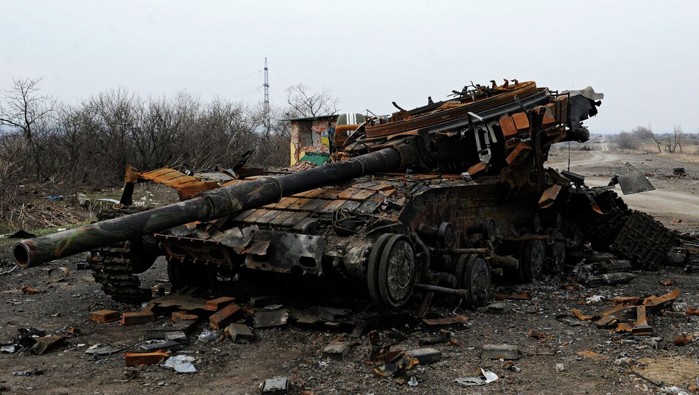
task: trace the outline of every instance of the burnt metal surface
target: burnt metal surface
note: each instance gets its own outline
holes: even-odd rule
[[[628,163],[626,163],[618,170],[611,183],[618,183],[620,186],[624,195],[656,190],[643,173]]]
[[[426,293],[421,311],[427,311],[435,292],[463,299],[468,307],[485,306],[490,296],[491,276],[510,275],[522,281],[531,281],[545,271],[555,275],[565,270],[567,257],[582,250],[588,242],[598,250],[621,252],[638,264],[656,266],[673,241],[671,234],[630,210],[610,187],[587,188],[581,175],[545,168],[551,146],[562,141],[584,141],[590,136],[582,122],[596,113],[602,97],[589,88],[582,91],[558,92],[514,80],[501,86],[470,85],[455,93],[455,98],[406,111],[401,108],[389,118],[369,117],[330,158],[334,163],[280,176],[239,175],[240,169],[188,174],[171,169],[127,173],[127,184],[149,179],[176,188],[183,202],[19,243],[15,248],[16,261],[25,266],[154,234],[159,245],[152,250],[168,256],[168,270],[178,289],[190,283],[206,287],[205,277],[223,273],[228,277],[244,271],[263,271],[310,277],[333,283],[352,284],[375,301],[396,308],[406,304],[414,292]],[[110,262],[133,262],[132,256],[117,248],[97,255],[105,290],[125,288],[138,293],[131,266],[110,266]],[[622,169],[616,179],[636,190],[647,188],[629,169]]]
[[[278,200],[283,197],[329,184],[383,171],[397,169],[401,163],[402,155],[395,148],[387,148],[345,161],[283,176],[264,178],[236,184],[205,192],[192,199],[154,209],[69,230],[34,239],[23,240],[14,247],[13,253],[18,265],[29,266],[137,237],[162,231],[179,225],[202,220],[211,220],[235,214],[247,209],[261,206]]]

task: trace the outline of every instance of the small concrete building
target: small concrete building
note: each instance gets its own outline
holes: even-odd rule
[[[290,123],[290,146],[291,156],[290,165],[293,166],[300,160],[306,156],[308,156],[307,160],[316,164],[321,164],[328,160],[330,152],[330,138],[335,128],[339,114],[332,115],[328,115],[313,117],[287,119]]]

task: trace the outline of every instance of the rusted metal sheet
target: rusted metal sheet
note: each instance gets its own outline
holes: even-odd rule
[[[636,336],[648,336],[652,335],[652,327],[648,324],[646,314],[646,305],[641,305],[636,307],[637,319],[633,326],[632,333]]]
[[[261,224],[267,224],[271,221],[283,211],[275,210],[269,210],[267,212],[254,222]]]
[[[314,211],[323,205],[326,201],[327,200],[319,199],[314,199],[307,202],[302,208],[301,206],[301,210],[306,211],[310,211],[308,212]]]
[[[249,223],[253,223],[259,220],[261,217],[269,212],[269,210],[263,209],[258,209],[242,221]]]
[[[242,221],[246,218],[252,214],[257,210],[255,209],[250,209],[242,212],[236,216],[234,218],[235,221]]]
[[[339,199],[338,200],[330,201],[329,204],[323,206],[320,210],[320,212],[325,213],[330,213],[338,209],[344,204],[348,201],[347,200]]]
[[[337,195],[338,199],[340,199],[349,200],[352,196],[360,191],[360,189],[352,188],[348,188],[341,192]]]
[[[192,176],[186,175],[176,170],[169,168],[163,168],[155,170],[136,174],[138,179],[152,181],[169,187],[175,189],[182,200],[187,199],[202,192],[218,188],[218,183],[214,181],[204,182]],[[133,179],[134,174],[127,172],[127,179]]]
[[[291,211],[280,211],[278,215],[269,222],[270,225],[282,225],[284,222],[295,214],[295,212]]]
[[[528,131],[530,127],[529,119],[527,114],[522,112],[518,113],[516,113],[512,115],[513,120],[516,128],[518,132],[524,131]]]
[[[558,196],[562,188],[562,186],[558,184],[555,184],[545,190],[542,195],[539,201],[539,207],[544,208],[550,207],[554,203]]]
[[[359,201],[363,201],[369,198],[375,194],[376,193],[375,191],[363,189],[364,190],[359,190],[357,193],[350,197],[350,200]]]
[[[513,117],[507,116],[500,118],[499,123],[503,134],[505,138],[516,136],[518,133]]]
[[[289,205],[287,209],[290,210],[295,211],[303,209],[301,208],[303,207],[311,202],[311,199],[305,198],[299,198],[299,199],[290,205]]]
[[[303,222],[301,221],[310,215],[308,214],[310,213],[301,211],[302,212],[296,212],[282,223],[283,226],[293,226],[297,224]]]
[[[279,210],[283,210],[288,208],[293,204],[299,200],[299,198],[289,197],[288,198],[284,198],[274,207]]]
[[[514,96],[524,97],[535,93],[537,90],[536,84],[532,82],[524,82],[511,87],[501,87],[498,94],[473,102],[468,102],[461,104],[452,104],[446,103],[442,111],[437,110],[422,116],[417,116],[398,121],[375,126],[367,126],[366,129],[368,137],[372,138],[385,136],[405,131],[423,128],[441,123],[449,120],[466,117],[468,113],[477,113],[490,108],[513,101]]]

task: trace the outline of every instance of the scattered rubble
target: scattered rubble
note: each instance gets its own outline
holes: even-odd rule
[[[349,352],[350,348],[350,342],[335,340],[326,346],[323,352],[323,357],[325,357],[339,360],[343,360]]]
[[[178,355],[167,358],[162,365],[163,367],[172,369],[178,373],[196,373],[197,371],[193,364],[195,358],[190,356],[184,355]]]
[[[287,377],[272,377],[274,378],[264,380],[260,385],[260,389],[263,395],[287,395],[289,388],[289,381]]]
[[[454,381],[461,386],[467,387],[472,386],[480,386],[488,384],[498,380],[499,378],[494,372],[488,371],[484,369],[480,369],[480,376],[459,378]]]
[[[68,277],[69,273],[69,269],[66,267],[60,267],[56,268],[53,268],[48,271],[48,275],[50,283],[51,282],[58,282],[62,281]]]

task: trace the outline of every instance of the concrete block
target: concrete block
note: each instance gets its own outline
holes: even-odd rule
[[[272,377],[274,378],[264,380],[264,382],[260,385],[261,391],[263,395],[284,395],[288,394],[289,381],[287,377]]]
[[[483,350],[481,354],[481,358],[486,359],[494,359],[515,360],[520,359],[521,353],[518,347],[519,346],[502,344],[503,345],[484,345]]]
[[[323,351],[323,356],[326,357],[335,359],[339,360],[343,360],[345,356],[349,353],[350,343],[346,342],[334,341],[327,345]]]
[[[171,332],[165,332],[164,340],[168,341],[172,341],[176,342],[180,344],[187,344],[188,342],[188,338],[185,332],[183,331],[175,331]]]
[[[254,339],[254,335],[252,331],[246,325],[240,324],[235,324],[235,323],[228,326],[227,330],[233,341],[237,343],[252,343]]]

